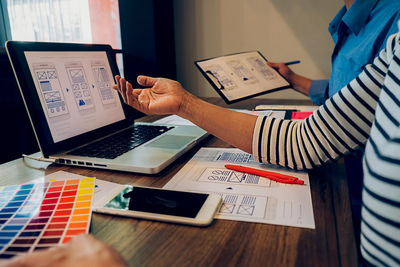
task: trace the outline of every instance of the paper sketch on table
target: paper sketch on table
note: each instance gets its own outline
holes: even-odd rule
[[[169,189],[214,193],[221,195],[224,202],[215,218],[291,226],[315,229],[315,225],[311,198],[309,178],[306,172],[293,171],[269,165],[256,163],[251,155],[235,148],[201,148],[197,154],[163,187]],[[228,163],[238,164],[268,170],[298,177],[305,181],[304,185],[283,184],[255,175],[229,170],[223,166]]]

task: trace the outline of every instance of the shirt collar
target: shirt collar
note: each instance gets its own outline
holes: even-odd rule
[[[344,5],[342,8],[334,18],[331,22],[329,26],[329,30],[331,34],[337,30],[341,21],[346,24],[350,31],[357,35],[366,23],[368,17],[378,1],[379,0],[356,0],[350,7],[348,11]]]

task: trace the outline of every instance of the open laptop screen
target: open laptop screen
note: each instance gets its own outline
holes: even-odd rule
[[[115,55],[110,45],[34,42],[7,41],[6,47],[14,72],[40,148],[45,157],[75,148],[130,126],[140,114],[132,114],[128,111],[119,95],[111,86],[115,83],[114,76],[119,73],[115,60]]]
[[[44,52],[32,51],[25,51],[24,53],[31,73],[50,132],[54,142],[56,143],[125,119],[125,115],[117,92],[111,88],[114,82],[106,52],[102,51],[77,51],[67,52],[63,51],[59,52],[49,51]]]

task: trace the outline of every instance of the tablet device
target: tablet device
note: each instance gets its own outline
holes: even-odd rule
[[[267,61],[261,53],[257,51],[251,51],[223,56],[199,61],[195,61],[195,64],[203,75],[210,83],[216,91],[228,105],[229,104],[260,95],[273,92],[291,87],[289,82],[278,72],[274,69],[266,64]]]
[[[95,212],[117,215],[161,221],[202,226],[209,225],[212,221],[217,210],[221,202],[221,196],[216,194],[198,193],[182,191],[168,190],[156,188],[132,186],[127,185],[116,194],[112,195],[109,199],[104,201],[99,207],[94,208]]]

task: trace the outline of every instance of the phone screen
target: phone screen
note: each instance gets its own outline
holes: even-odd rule
[[[104,207],[107,208],[136,211],[153,213],[169,215],[192,218],[195,218],[208,196],[208,194],[163,190],[131,186],[127,186],[115,197],[107,203]]]

